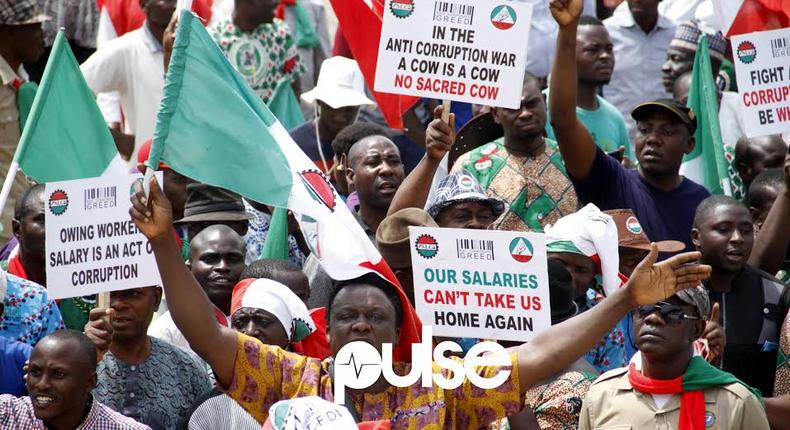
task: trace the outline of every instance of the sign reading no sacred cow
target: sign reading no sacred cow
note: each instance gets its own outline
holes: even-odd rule
[[[386,0],[375,81],[375,91],[420,96],[510,108],[519,108],[527,52],[527,45],[532,12],[531,4],[506,0]]]

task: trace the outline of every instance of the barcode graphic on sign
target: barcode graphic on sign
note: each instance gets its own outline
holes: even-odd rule
[[[116,207],[116,187],[112,186],[110,187],[99,187],[87,189],[84,190],[84,202],[86,210],[102,207]]]
[[[780,37],[782,38],[771,39],[771,46],[773,58],[780,58],[790,56],[790,37]]]
[[[450,14],[455,15],[464,16],[468,17],[470,22],[472,21],[474,13],[474,6],[470,5],[452,3],[448,2],[435,2],[434,18],[439,14]]]
[[[462,239],[456,239],[457,247],[459,254],[463,251],[484,251],[488,252],[493,253],[494,245],[493,240],[484,240]]]

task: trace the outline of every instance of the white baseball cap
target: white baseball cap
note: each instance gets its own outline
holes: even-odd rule
[[[340,56],[336,56],[327,59],[322,63],[317,84],[313,89],[301,94],[301,99],[308,103],[313,103],[317,99],[336,109],[349,106],[371,105],[376,104],[366,96],[364,78],[356,61]]]

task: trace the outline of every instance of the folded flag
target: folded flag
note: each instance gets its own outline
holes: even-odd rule
[[[713,194],[732,195],[732,186],[733,182],[726,157],[719,122],[717,92],[712,70],[708,47],[708,36],[704,34],[699,38],[699,45],[696,52],[692,72],[692,80],[688,98],[688,106],[696,117],[697,127],[694,135],[695,139],[695,146],[691,153],[684,156],[680,170],[680,174],[704,186]]]
[[[231,190],[256,202],[291,210],[297,218],[307,243],[330,277],[337,280],[352,279],[373,272],[388,280],[403,298],[403,292],[393,274],[327,179],[300,149],[284,128],[228,61],[214,41],[191,12],[182,10],[159,111],[148,166],[158,166],[161,160],[180,173],[199,181]],[[410,351],[409,342],[419,340],[419,322],[407,299],[404,304],[404,325],[401,329],[401,343]]]

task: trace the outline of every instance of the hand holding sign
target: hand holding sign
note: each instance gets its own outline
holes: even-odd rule
[[[155,177],[152,177],[150,181],[150,198],[146,199],[144,190],[140,182],[135,183],[135,193],[131,196],[132,206],[128,211],[135,224],[140,231],[145,237],[152,241],[159,238],[168,237],[172,235],[172,208],[170,203],[161,189]]]
[[[451,148],[455,139],[454,127],[455,121],[455,115],[450,113],[449,124],[441,119],[443,112],[443,106],[437,106],[433,111],[434,119],[429,125],[426,131],[426,153],[429,158],[440,161]]]
[[[554,18],[560,26],[565,27],[571,25],[576,25],[583,11],[583,0],[550,0],[549,4],[550,10]]]
[[[703,280],[709,277],[711,270],[711,266],[694,263],[702,255],[698,252],[690,252],[679,254],[656,264],[658,253],[656,245],[652,243],[650,253],[635,269],[627,285],[634,304],[639,305],[652,304],[672,296],[678,291],[696,286]]]
[[[109,350],[112,340],[113,329],[110,321],[115,312],[113,308],[93,308],[89,314],[89,321],[84,328],[84,332],[89,339],[96,345],[98,361],[102,359],[105,353]]]

